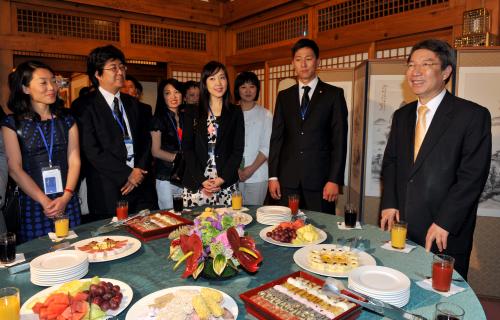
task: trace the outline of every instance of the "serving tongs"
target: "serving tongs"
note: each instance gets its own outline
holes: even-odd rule
[[[116,221],[112,221],[109,223],[100,227],[95,231],[92,231],[90,235],[95,236],[113,231],[114,231],[122,227],[127,225],[127,222],[133,219],[138,218],[144,217],[152,213],[149,209],[145,209],[134,215],[133,215],[125,219]]]
[[[363,294],[353,290],[352,289],[346,290],[342,282],[332,278],[327,278],[321,290],[323,294],[340,296],[365,308],[392,319],[397,320],[428,320],[425,317],[410,313],[400,308],[369,296]],[[354,298],[341,292],[341,290],[344,290],[362,298],[366,300],[365,301]]]

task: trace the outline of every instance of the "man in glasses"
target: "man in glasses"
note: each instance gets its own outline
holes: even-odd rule
[[[149,160],[150,140],[146,125],[141,118],[137,99],[125,94],[120,94],[120,90],[123,86],[126,78],[126,71],[125,58],[122,52],[112,45],[96,48],[90,53],[87,59],[87,73],[96,90],[75,100],[73,108],[80,130],[82,158],[86,160],[84,169],[87,180],[89,209],[92,216],[90,220],[94,220],[114,216],[117,201],[123,199],[128,201],[129,212],[136,212],[142,209],[150,207],[149,197],[143,197],[143,181],[148,172],[146,170]]]
[[[419,99],[394,112],[391,131],[384,155],[382,172],[383,180],[381,227],[390,229],[395,221],[406,220],[408,224],[408,238],[435,253],[445,253],[455,258],[455,268],[465,279],[467,275],[475,225],[478,201],[488,176],[491,156],[491,116],[487,109],[469,101],[453,96],[444,88],[455,69],[455,52],[446,42],[438,40],[426,40],[414,45],[408,59],[407,80],[410,88]]]

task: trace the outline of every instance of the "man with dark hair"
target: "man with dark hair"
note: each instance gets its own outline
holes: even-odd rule
[[[391,130],[384,156],[382,172],[383,180],[381,227],[390,229],[395,221],[404,220],[408,222],[408,238],[435,253],[441,252],[453,256],[455,260],[455,269],[466,279],[473,239],[478,201],[488,176],[491,157],[491,115],[487,109],[474,103],[454,96],[445,90],[445,85],[455,69],[455,53],[447,43],[440,40],[425,40],[414,46],[408,59],[407,80],[410,88],[417,96],[419,100],[402,107],[394,113]]]
[[[199,103],[200,89],[199,82],[198,82],[191,80],[185,83],[185,90],[184,99],[186,104],[197,104]]]
[[[121,93],[127,94],[137,99],[139,105],[141,109],[141,114],[146,117],[145,119],[146,123],[150,123],[153,114],[151,106],[140,101],[141,96],[142,94],[143,88],[140,82],[136,78],[132,76],[127,74],[126,79],[124,85],[121,89]]]
[[[277,97],[270,143],[269,162],[269,189],[271,196],[282,204],[287,206],[289,194],[298,194],[300,198],[301,208],[331,213],[335,214],[335,201],[339,193],[339,188],[343,185],[347,146],[347,107],[342,89],[332,86],[321,81],[316,74],[316,70],[319,64],[319,48],[313,40],[307,39],[300,39],[292,48],[292,60],[298,80],[298,84],[280,92]]]
[[[112,45],[95,48],[89,55],[87,61],[87,72],[96,90],[75,100],[73,108],[80,130],[82,156],[86,161],[86,174],[88,189],[88,199],[90,212],[94,219],[98,219],[113,216],[115,212],[116,202],[121,199],[128,200],[129,212],[136,212],[152,205],[142,196],[143,188],[142,183],[147,172],[146,168],[150,160],[150,139],[148,129],[141,118],[137,100],[125,94],[120,95],[120,90],[124,84],[126,73],[125,57],[121,51]]]

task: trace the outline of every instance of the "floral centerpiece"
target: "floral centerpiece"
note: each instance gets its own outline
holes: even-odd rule
[[[232,215],[228,213],[219,213],[209,210],[196,218],[192,227],[185,228],[173,233],[170,248],[170,258],[178,263],[174,266],[174,270],[185,261],[186,267],[182,277],[186,278],[192,275],[195,279],[201,274],[206,277],[211,278],[225,278],[235,275],[239,270],[239,265],[249,272],[256,272],[259,268],[259,264],[262,260],[262,255],[256,248],[254,240],[249,236],[244,235],[244,225],[236,225]]]

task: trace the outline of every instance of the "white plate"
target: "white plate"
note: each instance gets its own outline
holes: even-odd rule
[[[138,251],[141,247],[141,243],[138,239],[131,237],[125,236],[111,235],[109,236],[101,236],[82,240],[72,244],[76,249],[80,246],[87,245],[89,242],[94,241],[100,242],[107,238],[109,238],[118,241],[128,240],[129,247],[125,250],[115,255],[111,255],[106,257],[95,257],[91,254],[88,254],[89,262],[93,263],[98,262],[103,262],[110,261],[122,258],[130,255]],[[79,251],[85,253],[85,251]]]
[[[291,211],[290,208],[283,206],[264,206],[257,209],[257,213],[263,214],[267,216],[287,216],[291,215]]]
[[[32,260],[29,267],[41,272],[63,272],[66,270],[71,270],[72,268],[76,268],[80,265],[85,263],[86,260],[88,260],[87,254],[77,250],[63,250],[44,254]]]
[[[347,277],[350,272],[356,268],[352,269],[347,272],[331,272],[319,270],[310,267],[308,259],[309,253],[313,250],[330,249],[334,249],[338,247],[337,245],[333,244],[322,244],[318,245],[310,245],[300,249],[295,252],[293,258],[296,264],[300,267],[306,270],[320,275],[332,277]],[[374,266],[376,265],[376,260],[369,254],[365,252],[355,249],[350,250],[358,255],[359,267],[367,265]]]
[[[38,320],[38,316],[30,309],[28,307],[32,302],[40,300],[42,302],[54,291],[58,289],[62,284],[59,284],[45,289],[39,292],[27,300],[22,306],[20,310],[21,320],[28,319]],[[119,314],[131,303],[133,296],[133,292],[131,287],[127,284],[121,281],[113,279],[104,278],[100,278],[101,281],[111,282],[112,283],[119,286],[123,295],[121,303],[117,310],[109,310],[105,313],[110,316],[115,316]],[[92,279],[82,279],[90,281]]]
[[[200,286],[178,286],[157,291],[148,295],[144,297],[138,301],[131,307],[127,313],[125,320],[136,320],[146,315],[148,311],[148,306],[154,303],[154,300],[159,297],[169,293],[174,293],[179,290],[196,290],[200,291],[202,287]],[[219,290],[216,290],[222,293],[223,297],[223,301],[222,306],[230,311],[234,317],[236,320],[238,316],[238,307],[234,299],[225,293]]]
[[[214,208],[215,212],[220,213],[228,212],[230,213],[245,212],[249,211],[249,208],[245,207],[242,207],[242,208],[238,210],[232,209],[232,207],[221,207],[219,208]]]
[[[237,212],[233,214],[233,218],[236,216],[238,216],[244,226],[248,225],[253,222],[253,218],[251,215],[244,212]]]
[[[85,269],[85,270],[76,274],[69,276],[65,278],[58,279],[40,280],[35,278],[31,278],[31,282],[36,285],[41,286],[49,287],[60,284],[64,284],[65,283],[73,280],[77,280],[82,278],[88,273],[88,269]]]
[[[389,294],[397,292],[404,292],[410,288],[410,281],[408,277],[399,271],[391,268],[379,266],[363,266],[365,267],[360,267],[352,271],[349,275],[349,282],[353,283],[358,287],[363,288],[363,291],[378,294]]]
[[[274,240],[266,235],[268,231],[269,232],[272,231],[277,226],[269,226],[267,227],[266,227],[260,231],[259,236],[265,241],[279,246],[290,247],[303,247],[311,245],[318,244],[324,242],[327,238],[327,234],[322,230],[318,228],[316,228],[316,229],[319,234],[319,238],[315,241],[311,243],[299,244],[286,243]]]

